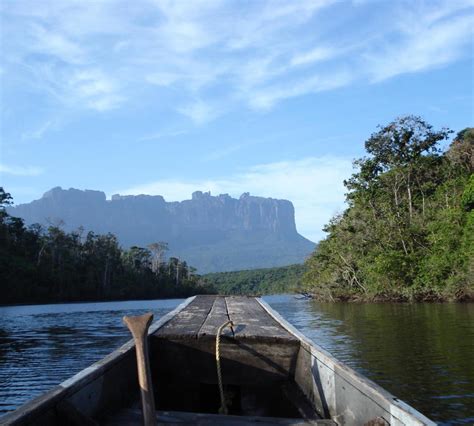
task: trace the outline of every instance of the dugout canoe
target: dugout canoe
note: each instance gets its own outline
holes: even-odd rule
[[[337,360],[297,330],[259,298],[235,296],[197,296],[188,299],[174,310],[151,325],[148,335],[148,342],[155,402],[157,424],[227,424],[231,425],[260,424],[373,425],[436,425],[432,421],[376,384]],[[0,425],[99,425],[120,426],[142,424],[134,341],[131,340],[105,358],[89,367],[47,392],[0,419]],[[228,415],[219,414],[220,397],[216,367],[216,337],[218,329],[230,319],[232,327],[223,328],[220,343],[221,375]]]

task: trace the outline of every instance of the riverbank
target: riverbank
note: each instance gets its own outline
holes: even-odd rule
[[[310,291],[309,293],[314,300],[325,302],[342,302],[365,303],[470,303],[474,302],[474,292],[470,291],[458,291],[453,294],[439,293],[432,290],[409,293],[391,292],[386,292],[374,294],[370,294],[357,292],[350,292],[334,294],[329,292],[319,293]]]

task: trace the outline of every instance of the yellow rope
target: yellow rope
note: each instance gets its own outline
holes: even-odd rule
[[[220,394],[221,406],[219,410],[219,414],[228,414],[223,388],[221,368],[220,361],[220,336],[223,329],[227,326],[233,327],[232,321],[227,321],[219,327],[217,332],[216,339],[216,358],[217,374],[219,390]]]

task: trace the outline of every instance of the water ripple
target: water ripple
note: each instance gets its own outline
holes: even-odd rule
[[[32,398],[50,389],[79,371],[100,359],[130,339],[130,334],[122,323],[122,316],[127,315],[138,315],[147,311],[152,311],[157,319],[178,305],[181,300],[120,302],[81,304],[4,307],[0,308],[0,414],[10,411]]]
[[[429,417],[443,425],[473,424],[474,408],[472,398],[474,388],[474,304],[382,304],[320,303],[309,300],[297,300],[289,296],[268,296],[267,301],[291,323],[319,345],[350,366],[373,380]]]
[[[265,299],[290,322],[311,339],[345,363],[373,380],[429,417],[443,425],[474,424],[474,304],[419,304],[415,305],[322,303],[305,300],[298,300],[291,296],[270,296]],[[122,323],[123,315],[136,314],[152,310],[157,318],[174,308],[180,300],[144,301],[8,307],[0,307],[0,414],[14,409],[19,405],[51,388],[106,355],[129,339],[129,333]]]

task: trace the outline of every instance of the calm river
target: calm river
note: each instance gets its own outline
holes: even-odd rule
[[[474,424],[474,304],[373,304],[319,303],[308,300],[298,300],[291,296],[283,295],[264,298],[290,322],[318,344],[346,363],[410,404],[432,419],[442,424]],[[122,315],[137,314],[152,310],[157,318],[179,305],[180,300],[160,300],[77,304],[0,307],[0,415],[41,393],[106,355],[130,338],[121,321]]]

